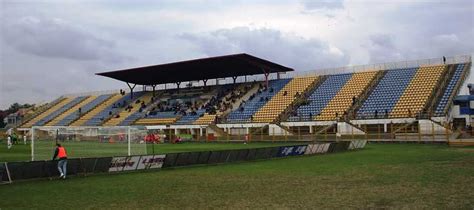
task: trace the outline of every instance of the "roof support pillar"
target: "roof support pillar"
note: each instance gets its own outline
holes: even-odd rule
[[[133,90],[136,86],[136,85],[135,83],[132,87],[130,84],[131,83],[126,82],[128,83],[126,83],[128,87],[129,87],[131,92],[130,93],[130,98],[133,99]]]
[[[179,91],[181,82],[176,82],[177,88],[178,93]]]
[[[233,80],[233,84],[237,83],[236,82],[237,76],[233,76],[232,78]]]
[[[267,89],[269,84],[268,78],[269,74],[269,73],[265,72],[264,74],[265,78],[265,85]]]
[[[155,94],[156,84],[154,85],[152,85],[152,92],[153,90],[152,94],[154,98],[155,96]]]

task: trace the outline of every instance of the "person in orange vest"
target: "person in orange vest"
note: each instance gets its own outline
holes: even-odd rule
[[[55,155],[54,153],[53,159],[54,161],[57,157],[59,159],[58,164],[58,169],[60,173],[60,178],[66,179],[67,160],[67,156],[65,148],[60,145],[62,144],[57,143],[56,146]]]

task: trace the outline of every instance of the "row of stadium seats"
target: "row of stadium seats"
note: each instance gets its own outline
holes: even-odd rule
[[[176,123],[177,117],[172,117],[174,118],[144,118],[140,119],[134,123],[137,125],[167,125]]]
[[[234,123],[243,122],[249,122],[251,117],[266,103],[268,98],[268,101],[286,85],[291,79],[281,79],[279,80],[273,80],[269,81],[268,88],[260,93],[255,95],[254,99],[249,100],[243,105],[242,110],[240,108],[233,111],[228,115],[228,122]]]
[[[416,73],[408,86],[394,107],[390,114],[390,118],[414,117],[423,110],[428,100],[446,68],[443,64],[442,66],[438,66],[420,67]]]
[[[272,122],[290,105],[296,100],[295,96],[303,94],[319,77],[298,77],[293,79],[285,86],[261,108],[255,113],[253,118],[253,122],[257,122],[268,123]]]
[[[309,102],[308,104],[300,106],[296,111],[296,116],[290,116],[289,121],[311,120],[309,119],[314,117],[314,116],[318,115],[329,102],[333,98],[352,76],[352,72],[348,74],[329,75],[325,81],[314,90],[308,98]]]
[[[216,115],[211,114],[207,114],[207,113],[205,114],[201,117],[195,121],[194,120],[193,124],[200,125],[206,125],[210,124],[215,121]]]
[[[436,116],[439,116],[443,114],[449,102],[448,100],[455,90],[456,84],[460,81],[464,68],[464,64],[458,64],[452,78],[449,82],[444,93],[443,94],[436,108],[435,113]]]
[[[199,119],[201,115],[202,115],[207,111],[204,109],[198,109],[195,115],[191,114],[187,114],[187,115],[181,117],[175,124],[193,124],[193,122]]]
[[[377,71],[369,71],[371,72],[354,73],[350,79],[345,84],[340,90],[324,108],[319,115],[315,116],[315,120],[335,120],[337,116],[336,117],[336,112],[340,116],[350,108],[358,97],[362,94],[373,80],[377,73]]]

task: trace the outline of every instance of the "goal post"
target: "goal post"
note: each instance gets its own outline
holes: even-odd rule
[[[125,156],[147,154],[147,146],[144,139],[148,132],[145,126],[114,126],[108,127],[104,126],[86,127],[52,126],[33,126],[30,131],[31,139],[31,160],[48,160],[53,157],[56,144],[59,143],[65,147],[69,157],[73,158],[96,157]]]

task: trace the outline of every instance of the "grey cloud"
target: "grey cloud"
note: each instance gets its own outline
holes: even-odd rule
[[[303,0],[302,3],[305,9],[308,10],[327,9],[340,9],[344,8],[344,0]]]
[[[369,36],[368,43],[362,44],[362,47],[366,48],[370,58],[370,62],[385,62],[409,59],[422,59],[473,53],[474,47],[474,42],[471,41],[474,36],[474,20],[472,15],[474,2],[461,0],[454,0],[452,1],[446,1],[405,3],[392,12],[384,13],[379,19],[384,21],[380,23],[387,26],[385,32]]]
[[[325,67],[329,67],[345,65],[349,62],[349,56],[345,53],[331,46],[326,42],[316,39],[308,39],[292,34],[284,34],[278,30],[265,28],[257,29],[251,29],[247,27],[237,27],[230,29],[222,29],[208,33],[202,34],[192,34],[188,33],[180,35],[181,38],[194,43],[203,54],[211,56],[218,55],[244,52],[280,63],[280,64],[292,67],[298,70],[307,70]]]
[[[401,53],[396,49],[394,41],[394,37],[388,34],[374,34],[369,37],[369,40],[370,44],[363,47],[366,47],[370,57],[370,63],[380,63],[389,61],[393,61],[400,60],[401,58]]]
[[[115,50],[115,43],[112,41],[101,39],[76,27],[73,27],[72,24],[60,19],[42,19],[30,16],[12,20],[7,23],[2,37],[4,41],[16,49],[24,53],[43,57],[62,58],[77,60],[102,60],[116,62],[127,58],[114,52]]]

